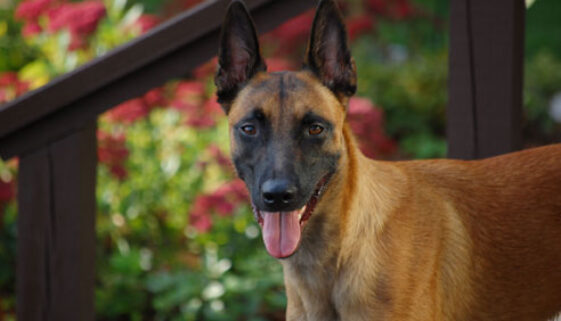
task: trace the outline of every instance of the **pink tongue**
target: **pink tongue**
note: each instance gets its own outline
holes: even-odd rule
[[[263,219],[263,239],[267,250],[271,256],[278,258],[288,257],[294,253],[299,243],[301,234],[300,225],[298,216],[299,210],[289,212],[260,212]]]

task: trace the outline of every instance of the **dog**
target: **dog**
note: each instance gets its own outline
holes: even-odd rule
[[[346,29],[334,0],[324,0],[319,3],[313,23],[303,70],[267,73],[252,19],[241,1],[232,2],[225,17],[220,40],[218,58],[219,64],[215,79],[218,100],[228,117],[232,160],[237,173],[247,186],[267,252],[282,263],[288,303],[286,317],[290,321],[434,320],[475,321],[549,320],[561,311],[561,145],[537,148],[478,161],[436,160],[387,162],[371,160],[361,154],[345,120],[349,98],[356,92],[356,70],[348,47]]]

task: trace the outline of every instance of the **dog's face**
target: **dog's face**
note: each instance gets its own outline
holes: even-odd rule
[[[250,193],[255,215],[263,230],[263,238],[268,251],[273,257],[282,258],[290,256],[297,250],[304,225],[313,213],[314,209],[331,177],[337,171],[340,156],[343,151],[343,127],[348,99],[356,89],[356,76],[353,62],[347,46],[346,34],[340,14],[332,0],[320,2],[313,26],[304,70],[296,72],[265,73],[266,66],[260,55],[258,41],[252,21],[242,3],[236,1],[231,4],[223,26],[219,56],[219,69],[215,79],[218,91],[218,98],[229,118],[231,148],[233,161],[238,174],[245,182]]]

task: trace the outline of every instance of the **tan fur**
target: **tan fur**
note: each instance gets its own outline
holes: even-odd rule
[[[374,161],[366,158],[359,151],[345,122],[345,105],[307,71],[279,75],[260,73],[241,91],[233,103],[229,116],[230,124],[234,124],[256,105],[262,108],[280,134],[284,125],[310,109],[334,123],[337,136],[328,148],[342,152],[338,169],[304,229],[300,247],[292,257],[282,260],[288,301],[287,321],[341,320],[350,321],[373,320],[416,320],[493,321],[510,320],[545,321],[555,316],[561,309],[561,145],[538,148],[479,161],[436,160],[399,162]],[[277,92],[280,79],[291,86],[286,97],[281,98]],[[280,99],[285,99],[281,109]]]

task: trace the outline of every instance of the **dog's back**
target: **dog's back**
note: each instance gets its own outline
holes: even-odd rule
[[[470,310],[461,312],[470,316],[464,320],[546,320],[561,310],[561,145],[554,145],[510,154],[479,161],[462,161],[444,160],[403,162],[394,164],[405,172],[416,189],[425,189],[436,204],[449,204],[449,211],[438,211],[443,215],[451,215],[456,217],[443,218],[445,226],[455,231],[444,231],[441,247],[438,251],[441,276],[449,287],[460,286],[453,281],[468,283],[461,285],[467,293],[456,293],[456,288],[443,288],[444,295],[463,303]]]

